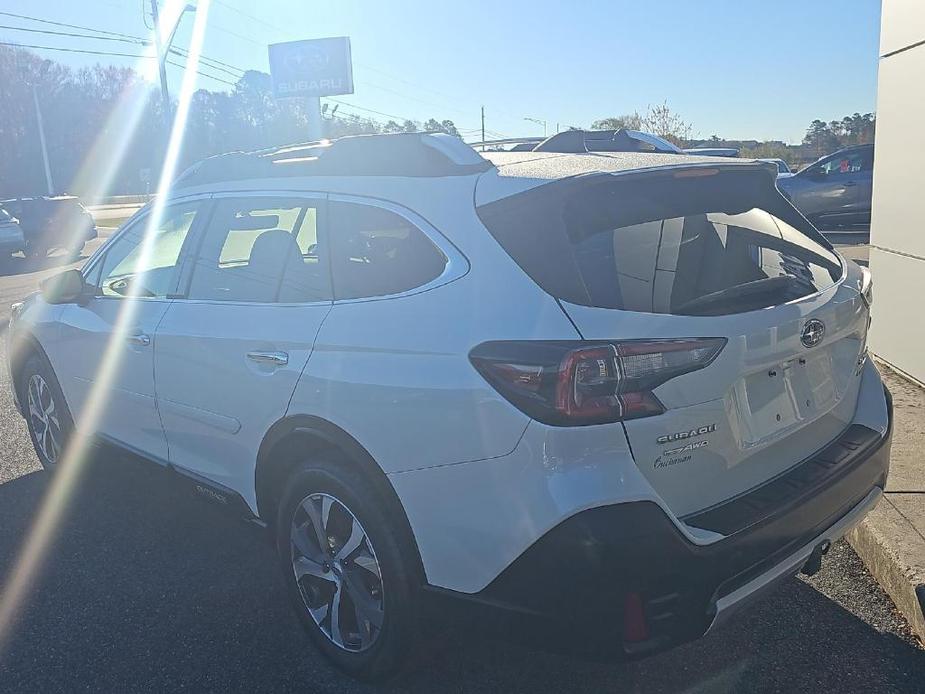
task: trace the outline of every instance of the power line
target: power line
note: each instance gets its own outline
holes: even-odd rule
[[[243,76],[243,71],[241,70],[233,71],[220,65],[213,65],[205,61],[205,59],[200,55],[203,64],[211,69],[225,73],[237,79]],[[181,57],[189,57],[189,52],[185,49],[171,47],[168,52],[173,55],[177,55]]]
[[[146,45],[149,43],[141,39],[127,38],[107,36],[97,36],[86,34],[29,28],[6,25],[0,25],[0,29],[4,29],[25,32],[68,37],[86,38],[103,41],[112,41]]]
[[[414,119],[403,116],[387,113],[364,107],[355,105],[353,104],[329,97],[324,97],[328,100],[350,109],[357,109],[363,111],[390,118],[390,119],[409,120],[413,121]]]
[[[64,52],[75,53],[136,58],[151,58],[154,56],[148,56],[126,53],[90,50],[47,46],[0,41],[0,45],[16,47],[49,50]]]
[[[45,24],[67,28],[93,32],[106,36],[100,36],[68,32],[61,32],[31,28],[0,25],[1,28],[20,31],[94,40],[120,41],[145,46],[150,46],[152,42],[136,35],[129,34],[62,22],[55,21],[33,16],[0,11],[0,15]],[[214,69],[220,69],[218,66],[235,70],[243,74],[245,70],[219,60],[205,56],[201,56],[201,60],[205,63],[214,63]],[[185,49],[175,48],[184,58],[189,54]],[[220,70],[225,73],[229,70]],[[50,46],[46,48],[53,50]]]
[[[78,25],[65,23],[41,18],[2,11],[0,11],[0,15],[22,19],[50,25],[86,31],[90,31],[101,34],[141,40],[141,38],[133,35],[123,33],[104,30]]]
[[[150,46],[151,42],[134,35],[40,18],[32,16],[0,11],[0,15],[56,26],[106,35],[100,36],[17,27],[0,27],[29,32],[58,35],[74,38],[123,41],[143,46]],[[140,56],[132,54],[103,51],[0,42],[0,45],[7,45],[64,52],[139,58],[152,56]],[[201,54],[201,62],[208,68],[222,72],[239,79],[247,70]],[[384,86],[369,82],[369,86],[427,105],[442,109],[448,109],[464,114],[463,109],[426,101]],[[283,29],[219,0],[213,0],[218,4],[264,26],[291,35]],[[329,99],[346,107],[359,110],[393,119],[406,120],[415,120],[409,118],[343,102],[339,100]],[[265,45],[238,33],[213,25],[214,28],[258,45]],[[364,67],[412,86],[421,87],[371,66]],[[197,70],[199,74],[234,87],[234,83]],[[188,50],[176,47],[171,49],[171,53],[188,58]],[[429,91],[439,94],[441,93],[425,87]]]
[[[196,68],[195,72],[199,75],[206,77],[221,83],[232,86],[236,86],[236,82],[232,82],[208,73],[202,71]],[[164,61],[170,65],[182,68],[187,69],[186,65],[169,60]]]
[[[140,37],[129,34],[45,19],[37,17],[3,11],[0,11],[0,16],[7,16],[57,26],[91,32],[138,42],[141,46],[151,44]],[[424,90],[449,99],[455,99],[455,97],[430,87],[414,83],[368,64],[356,63],[360,67],[376,72],[388,78],[420,90]],[[250,20],[291,37],[295,37],[292,33],[261,18],[237,8],[222,0],[214,0],[214,3],[222,6]],[[457,106],[453,107],[432,103],[368,81],[368,85],[423,104],[464,113],[470,111]],[[211,23],[212,28],[256,45],[266,45],[249,37]],[[242,75],[246,70],[228,63],[204,56],[200,56],[204,63],[214,63],[223,67],[239,71]],[[513,118],[514,114],[498,109],[493,110]],[[38,30],[9,27],[15,30],[42,32]],[[86,36],[81,38],[108,40],[101,37]],[[220,69],[214,64],[212,69]],[[228,74],[233,74],[225,70],[220,70]],[[373,109],[363,109],[373,113]],[[102,51],[99,55],[106,55]]]
[[[296,38],[292,33],[280,27],[274,25],[255,15],[248,13],[233,6],[222,0],[214,0],[215,4],[222,6],[248,19],[256,22],[266,27],[282,33],[290,37]]]
[[[95,36],[90,34],[26,28],[0,24],[0,29],[3,29],[67,37],[111,41],[124,42],[147,47],[151,45],[151,42],[140,38],[128,38],[104,36]],[[239,78],[245,71],[218,60],[213,59],[201,55],[201,60],[212,68]],[[180,48],[172,48],[170,52],[188,58],[188,51]],[[238,71],[232,73],[232,69]]]
[[[73,53],[108,56],[123,57],[138,59],[155,59],[154,56],[117,52],[47,46],[32,44],[28,44],[0,41],[0,46],[6,46]],[[196,73],[202,76],[235,87],[235,83],[197,69]],[[168,60],[166,62],[173,66],[185,68],[184,64]]]

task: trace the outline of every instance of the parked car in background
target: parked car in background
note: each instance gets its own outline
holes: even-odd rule
[[[845,148],[820,159],[792,176],[778,178],[778,186],[785,196],[815,225],[836,225],[869,224],[871,211],[872,187],[872,175],[874,156],[874,145],[869,144]]]
[[[25,244],[23,234],[18,220],[1,207],[0,210],[0,262],[4,261],[12,254],[23,250]]]
[[[0,205],[19,220],[25,243],[24,251],[27,256],[36,257],[44,257],[52,249],[63,249],[73,255],[79,255],[87,241],[97,237],[97,230],[93,218],[75,196],[62,195],[51,197],[26,197],[0,201]]]
[[[778,158],[764,158],[759,160],[762,161],[772,163],[776,165],[778,169],[778,177],[785,176],[791,176],[793,173],[786,161]]]

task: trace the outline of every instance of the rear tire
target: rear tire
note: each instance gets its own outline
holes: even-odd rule
[[[276,525],[276,545],[291,602],[315,646],[337,667],[357,679],[379,682],[396,674],[412,651],[418,634],[418,589],[397,526],[384,510],[386,505],[372,484],[355,470],[328,459],[303,463],[290,477],[283,492]]]
[[[33,354],[26,360],[20,373],[18,393],[24,410],[30,435],[38,458],[44,469],[53,473],[63,456],[74,428],[73,422],[58,381],[50,365],[44,357],[38,354]]]

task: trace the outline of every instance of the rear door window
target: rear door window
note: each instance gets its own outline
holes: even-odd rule
[[[396,213],[377,206],[344,202],[330,202],[330,228],[332,272],[336,299],[352,299],[392,295],[412,290],[427,284],[441,275],[449,261],[427,235],[406,218]]]
[[[865,167],[866,154],[866,150],[855,150],[837,154],[820,165],[823,174],[827,175],[855,173],[870,167]]]
[[[282,199],[260,197],[244,199],[220,199],[204,232],[194,265],[187,298],[199,300],[268,303],[311,303],[331,300],[329,271],[324,250],[318,243],[319,222],[324,203],[321,199]]]

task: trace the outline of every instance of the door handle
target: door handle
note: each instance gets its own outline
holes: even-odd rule
[[[150,337],[146,333],[138,333],[130,334],[125,338],[127,342],[138,345],[143,346],[149,346],[151,341]]]
[[[842,184],[842,186],[846,188],[851,187],[853,187],[857,185],[857,183],[852,181],[849,181]]]
[[[268,364],[276,366],[284,366],[288,364],[289,357],[286,352],[276,351],[253,351],[246,354],[247,358],[255,362],[263,364]]]

